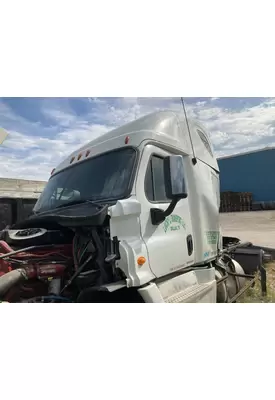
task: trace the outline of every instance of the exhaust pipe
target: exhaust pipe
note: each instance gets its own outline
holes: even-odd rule
[[[24,281],[28,279],[25,269],[17,269],[9,272],[5,274],[0,277],[0,297],[6,294],[8,291],[10,289],[15,285]]]

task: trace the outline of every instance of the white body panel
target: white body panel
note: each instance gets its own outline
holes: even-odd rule
[[[192,224],[194,233],[196,250],[195,255],[195,264],[200,264],[216,258],[219,249],[221,245],[219,240],[221,235],[220,233],[219,216],[219,198],[217,195],[217,189],[219,192],[219,178],[217,173],[199,160],[195,166],[187,165],[187,176],[188,194]]]
[[[120,243],[120,248],[121,260],[118,261],[117,266],[124,272],[127,277],[127,287],[136,286],[140,286],[154,279],[155,277],[150,268],[146,246],[142,238],[140,230],[140,226],[141,204],[136,199],[132,198],[126,200],[118,201],[115,206],[111,207],[109,213],[111,217],[110,223],[111,235],[119,237]],[[146,262],[140,269],[137,264],[137,259],[141,256],[146,257]]]
[[[139,291],[145,302],[152,303],[215,303],[217,296],[217,289],[215,275],[215,271],[214,267],[209,269],[201,269],[188,272],[164,281],[158,284],[150,284],[139,290]]]

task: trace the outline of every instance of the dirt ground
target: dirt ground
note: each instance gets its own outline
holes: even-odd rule
[[[261,211],[257,212],[247,212],[225,213],[220,214],[220,219],[222,230],[223,236],[232,236],[240,238],[243,241],[247,241],[251,242],[255,245],[270,247],[275,247],[275,211]]]
[[[237,303],[274,303],[275,301],[275,263],[273,262],[271,263],[270,263],[265,266],[267,274],[267,294],[266,296],[262,296],[261,287],[260,281],[258,280],[253,288],[248,289],[237,301]]]

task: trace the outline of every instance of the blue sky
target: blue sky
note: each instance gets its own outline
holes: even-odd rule
[[[0,98],[0,126],[8,131],[9,135],[0,149],[1,177],[6,177],[47,180],[52,169],[63,159],[78,147],[109,130],[158,109],[181,109],[180,98],[169,98],[164,98]],[[264,147],[275,145],[275,98],[185,98],[188,115],[199,120],[208,128],[217,156],[232,154]]]

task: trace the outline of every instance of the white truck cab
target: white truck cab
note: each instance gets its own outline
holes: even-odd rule
[[[224,275],[219,269],[226,269],[219,257],[222,247],[222,239],[219,222],[219,169],[208,134],[203,126],[195,121],[186,121],[184,113],[168,111],[159,111],[134,121],[100,136],[73,153],[55,169],[44,191],[37,202],[34,210],[37,215],[43,215],[64,206],[76,203],[87,202],[91,207],[97,204],[107,206],[109,236],[116,239],[119,244],[119,255],[115,262],[115,268],[122,273],[123,278],[104,284],[110,292],[126,288],[135,288],[145,302],[208,302],[225,301],[227,287],[218,291],[216,281]],[[241,266],[232,260],[235,270],[242,272]],[[243,285],[242,280],[235,277],[238,282],[238,288]]]

